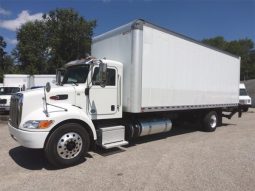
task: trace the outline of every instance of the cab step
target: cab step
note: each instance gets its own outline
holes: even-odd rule
[[[127,140],[126,142],[125,139],[125,127],[120,125],[118,126],[102,127],[97,131],[98,135],[98,142],[97,140],[98,145],[106,149],[108,149],[121,146],[128,144]]]
[[[125,145],[129,144],[128,143],[127,141],[119,141],[121,142],[110,143],[102,145],[101,146],[106,149],[114,148],[115,147],[119,147]]]

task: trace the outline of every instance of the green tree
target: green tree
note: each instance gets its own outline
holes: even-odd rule
[[[216,36],[218,37],[208,39],[204,39],[202,42],[204,43],[220,49],[223,50],[225,50],[227,46],[227,42],[225,41],[224,37],[220,36]]]
[[[4,40],[4,39],[1,35],[0,37],[0,80],[1,84],[3,80],[3,75],[7,73],[11,73],[14,70],[16,70],[14,65],[14,61],[12,57],[6,53],[4,49],[5,49],[7,44],[6,43]]]
[[[44,15],[41,21],[30,22],[23,25],[17,32],[17,39],[18,43],[14,52],[14,54],[20,64],[25,71],[31,74],[38,73],[55,73],[56,68],[62,67],[65,63],[78,58],[84,57],[86,53],[90,53],[91,38],[93,34],[93,30],[96,25],[96,21],[87,21],[72,9],[56,9]]]
[[[50,58],[49,62],[52,69],[63,66],[67,62],[81,57],[85,57],[85,52],[90,53],[91,39],[93,34],[93,30],[96,25],[96,21],[87,21],[72,9],[55,9],[57,10],[51,11],[43,16],[46,21],[48,29],[48,36],[50,51]]]
[[[17,39],[18,43],[13,53],[16,57],[18,61],[21,65],[23,69],[23,72],[31,74],[42,73],[46,73],[48,68],[47,63],[48,54],[46,52],[47,48],[47,44],[48,44],[45,37],[46,29],[45,23],[41,21],[36,21],[34,22],[29,22],[24,25],[18,30],[17,35]]]
[[[3,50],[6,48],[6,42],[5,42],[3,37],[1,35],[0,38],[0,65],[2,70],[3,60],[4,62],[4,57],[6,54],[7,53]]]
[[[214,37],[216,38],[206,39],[202,40],[203,43],[210,45],[230,53],[241,57],[241,67],[240,78],[241,80],[255,78],[255,57],[254,44],[252,40],[250,39],[243,39],[231,41],[227,41],[222,37]]]

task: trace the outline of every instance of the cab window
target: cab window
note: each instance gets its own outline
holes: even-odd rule
[[[115,69],[107,68],[107,77],[106,86],[115,86],[116,82],[116,71]],[[94,71],[92,79],[92,84],[95,85],[100,85],[99,80],[99,67],[96,67],[94,70]]]

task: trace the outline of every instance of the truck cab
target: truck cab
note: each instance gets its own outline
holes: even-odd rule
[[[109,125],[108,129],[101,130],[95,127],[95,121],[120,118],[122,117],[122,64],[111,60],[103,60],[91,59],[89,60],[78,60],[67,63],[61,70],[63,75],[62,80],[58,80],[58,85],[53,87],[48,84],[44,89],[40,89],[28,90],[22,93],[19,93],[12,96],[9,126],[9,130],[12,137],[22,145],[29,148],[39,148],[44,149],[46,156],[51,163],[57,165],[69,165],[75,163],[81,159],[92,144],[99,144],[108,148],[111,147],[127,144],[124,138],[124,127],[119,125]],[[57,79],[61,78],[61,72],[58,72]]]
[[[251,108],[251,102],[252,104],[251,98],[248,94],[244,83],[240,83],[239,87],[240,91],[239,96],[239,102],[240,106],[244,112],[247,112],[249,108],[250,106]]]

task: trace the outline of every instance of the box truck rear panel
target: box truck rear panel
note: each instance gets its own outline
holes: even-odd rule
[[[123,110],[132,113],[151,111],[216,107],[233,106],[238,104],[238,95],[240,64],[240,59],[218,50],[205,46],[200,43],[188,38],[144,22],[137,20],[93,39],[92,48],[92,55],[101,58],[105,58],[115,60],[122,62],[124,66],[123,83]],[[142,27],[137,25],[142,23]]]

